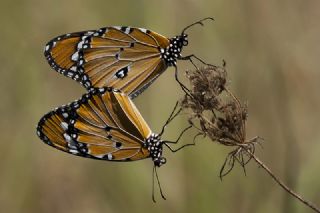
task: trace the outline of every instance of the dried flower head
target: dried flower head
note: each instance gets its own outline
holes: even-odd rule
[[[219,102],[221,101],[217,100],[218,96],[223,90],[225,86],[226,82],[226,74],[225,69],[221,67],[211,66],[207,66],[196,70],[191,71],[187,71],[186,73],[191,85],[191,90],[192,94],[191,96],[187,94],[183,100],[182,105],[187,108],[191,108],[201,113],[203,110],[210,110],[214,108],[219,108]]]
[[[231,171],[236,161],[240,163],[243,168],[250,159],[244,159],[245,150],[249,150],[250,152],[254,152],[255,148],[254,144],[258,141],[258,137],[251,140],[246,140],[246,130],[247,106],[240,103],[240,101],[226,88],[226,81],[227,74],[225,66],[205,66],[198,69],[186,72],[190,83],[191,87],[184,97],[181,103],[182,108],[188,112],[189,116],[189,121],[193,126],[199,130],[199,134],[209,137],[211,140],[227,146],[233,146],[237,147],[234,151],[230,152],[225,161],[220,172],[220,177],[223,177]],[[224,98],[221,94],[225,94]]]

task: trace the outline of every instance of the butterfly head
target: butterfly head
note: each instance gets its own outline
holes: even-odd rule
[[[159,167],[166,163],[166,157],[165,159],[162,155],[163,146],[163,142],[160,137],[160,135],[152,133],[148,139],[146,139],[145,145],[148,150],[150,153],[150,157],[151,157],[153,161],[155,166]]]
[[[176,36],[173,38],[172,38],[170,43],[174,50],[177,50],[175,51],[179,53],[181,52],[183,47],[188,45],[188,35],[184,33],[183,34]]]
[[[180,34],[182,35],[178,36],[180,40],[180,43],[183,45],[181,47],[189,45],[188,44],[188,35],[186,34]]]

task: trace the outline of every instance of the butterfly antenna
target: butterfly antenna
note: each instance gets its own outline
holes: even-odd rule
[[[160,137],[164,132],[164,130],[169,123],[182,111],[182,108],[181,108],[175,113],[176,110],[178,106],[179,102],[177,101],[172,112],[171,113],[169,117],[163,126],[161,132],[159,134]]]
[[[202,26],[204,25],[203,22],[203,21],[208,20],[212,20],[213,21],[215,20],[211,17],[207,17],[207,18],[202,19],[187,26],[183,29],[181,35],[184,35],[186,30],[187,30],[191,27],[195,25],[199,25],[198,24]]]
[[[163,193],[161,185],[159,179],[157,171],[157,167],[155,165],[154,168],[154,172],[156,176],[157,181],[159,188],[161,196],[165,201],[166,199],[166,198]]]
[[[154,165],[153,169],[152,182],[152,199],[155,204],[156,202],[154,194],[154,184],[155,174],[155,170],[156,166]]]

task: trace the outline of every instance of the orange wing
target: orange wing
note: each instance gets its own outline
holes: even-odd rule
[[[127,94],[131,97],[135,97],[150,85],[167,67],[166,62],[162,58],[161,52],[169,46],[170,40],[163,36],[154,32],[142,28],[122,27],[107,27],[97,30],[68,34],[57,37],[48,43],[45,48],[45,55],[49,63],[54,69],[63,74],[78,81],[88,89],[92,87],[99,88],[107,86],[116,88]]]
[[[67,106],[58,108],[44,116],[40,121],[37,130],[38,136],[46,143],[56,148],[79,156],[105,160],[118,161],[126,161],[143,159],[149,157],[150,153],[144,145],[147,138],[152,134],[150,129],[128,96],[118,91],[107,88],[95,89],[86,94],[79,100],[72,103]]]

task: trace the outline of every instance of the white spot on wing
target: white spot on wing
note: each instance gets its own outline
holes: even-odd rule
[[[108,28],[104,29],[99,29],[98,32],[100,33],[104,32],[104,33],[108,32]]]
[[[138,29],[144,33],[148,32],[146,31],[148,30],[144,28],[140,28]]]
[[[69,152],[73,154],[78,154],[79,152],[78,151],[74,149],[70,149]]]
[[[126,34],[129,34],[131,29],[130,27],[127,27],[125,31]]]
[[[50,47],[50,45],[46,45],[45,50],[46,51],[48,51]]]
[[[72,61],[77,61],[79,58],[79,54],[77,50],[71,57]]]
[[[113,26],[113,28],[118,29],[116,30],[121,30],[121,26]]]
[[[113,157],[112,154],[109,153],[107,156],[108,160],[112,160]]]
[[[66,133],[63,134],[63,135],[65,139],[68,143],[72,143],[73,142],[71,137],[69,137],[71,136]]]
[[[76,72],[77,71],[77,67],[75,66],[73,66],[69,69],[72,71]]]
[[[77,48],[80,49],[82,48],[84,43],[84,39],[78,43]]]
[[[125,70],[120,70],[122,71],[118,72],[118,76],[119,78],[123,78],[125,76],[124,71]]]
[[[65,122],[61,122],[61,124],[60,124],[63,129],[66,130],[68,129],[68,124]]]

